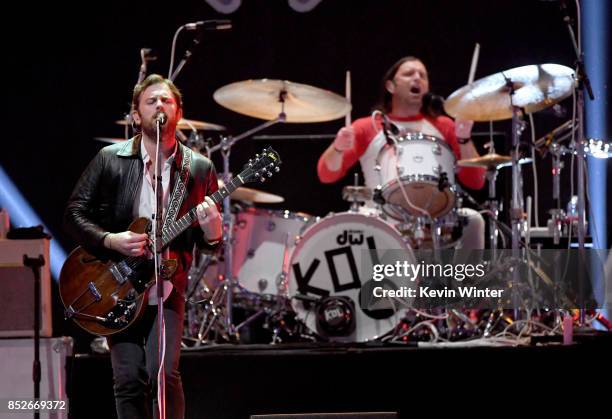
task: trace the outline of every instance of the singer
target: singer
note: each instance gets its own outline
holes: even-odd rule
[[[161,163],[164,215],[177,219],[197,205],[198,222],[176,239],[165,251],[164,258],[177,259],[177,268],[171,279],[164,284],[164,318],[166,330],[165,368],[166,378],[166,412],[168,418],[184,418],[184,399],[181,378],[178,370],[184,314],[184,294],[194,246],[204,249],[213,249],[220,243],[222,236],[222,222],[218,207],[207,197],[218,189],[216,173],[212,162],[198,153],[194,153],[176,140],[176,126],[182,115],[182,95],[171,81],[157,75],[150,75],[133,89],[132,114],[135,127],[140,133],[128,141],[103,148],[86,168],[69,199],[64,216],[65,226],[70,235],[93,254],[108,254],[112,251],[128,256],[139,256],[149,252],[150,239],[147,234],[137,234],[126,230],[131,221],[139,216],[151,218],[155,209],[154,168],[158,123],[161,130]],[[158,361],[156,296],[149,295],[149,304],[141,321],[125,331],[108,339],[111,353],[117,414],[120,419],[150,418],[151,410],[157,416],[157,381]],[[150,393],[152,402],[146,398]]]
[[[380,184],[380,175],[376,167],[379,153],[388,141],[384,138],[390,134],[401,135],[407,133],[420,133],[442,139],[451,147],[453,153],[457,159],[478,157],[479,155],[470,137],[473,121],[454,121],[443,114],[442,101],[429,93],[429,82],[427,69],[421,60],[411,55],[400,59],[388,69],[382,80],[380,99],[375,109],[379,111],[374,120],[369,116],[355,120],[351,126],[341,128],[333,141],[320,157],[317,168],[319,180],[324,183],[336,182],[346,175],[347,171],[359,160],[365,181],[365,185],[373,190]],[[456,245],[465,249],[484,249],[484,220],[478,212],[468,208],[461,208],[456,212],[467,219],[464,227],[462,240]],[[465,186],[472,189],[481,189],[484,185],[485,170],[480,168],[462,167],[458,172],[459,181]],[[374,201],[370,201],[363,207],[365,212],[376,211]],[[396,169],[382,167],[383,171]],[[410,152],[410,147],[402,151]]]

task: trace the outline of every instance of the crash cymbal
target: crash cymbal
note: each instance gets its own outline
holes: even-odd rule
[[[479,157],[468,159],[458,160],[457,165],[464,167],[473,167],[496,168],[506,167],[512,165],[512,156],[500,155],[496,153],[491,153]],[[532,159],[530,158],[524,158],[519,160],[519,164],[531,163]]]
[[[476,81],[459,89],[450,95],[445,102],[444,107],[447,113],[455,118],[478,121],[491,121],[508,119],[512,118],[512,110],[510,95],[510,88],[507,84],[507,80],[511,80],[514,91],[512,104],[524,109],[527,113],[533,113],[553,105],[570,96],[574,85],[574,72],[571,68],[556,64],[543,64],[519,67],[491,75]]]
[[[96,137],[94,138],[97,142],[98,141],[111,144],[114,144],[125,141],[127,140],[124,138],[120,138],[100,137]]]
[[[239,187],[230,194],[230,198],[233,200],[243,201],[247,201],[255,203],[268,204],[280,203],[284,202],[284,198],[281,196],[246,187]],[[224,186],[224,181],[218,178],[218,184],[219,188]]]
[[[260,79],[237,82],[219,88],[214,94],[215,101],[222,106],[241,114],[265,120],[274,120],[283,111],[286,115],[285,122],[294,123],[324,122],[334,120],[345,116],[351,109],[351,105],[345,98],[330,91],[307,85],[284,80]]]
[[[226,127],[220,125],[207,122],[199,121],[182,118],[177,125],[177,129],[184,130],[199,130],[218,131],[222,131],[226,130]],[[125,126],[128,122],[124,119],[120,120],[116,120],[116,124]]]

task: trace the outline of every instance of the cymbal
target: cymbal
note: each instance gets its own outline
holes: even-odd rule
[[[268,204],[280,203],[284,202],[284,198],[281,196],[258,190],[246,187],[237,187],[230,195],[231,200],[246,201],[255,203]],[[224,181],[218,178],[218,184],[219,188],[224,186]]]
[[[281,196],[246,187],[238,187],[235,191],[230,194],[230,198],[234,200],[245,201],[249,201],[255,203],[269,204],[280,203],[284,202],[284,198]]]
[[[525,109],[525,113],[533,113],[551,106],[570,96],[575,82],[574,72],[571,68],[556,64],[526,65],[494,74],[478,80],[455,91],[446,100],[444,106],[447,113],[455,118],[478,121],[491,121],[508,119],[512,118],[512,110],[509,87],[506,79],[510,80],[514,89],[512,104]]]
[[[496,153],[491,153],[479,157],[468,159],[463,159],[458,161],[457,165],[464,167],[473,167],[496,168],[506,167],[512,165],[512,157],[505,155],[500,155]],[[519,164],[524,164],[529,163],[533,160],[530,158],[523,158],[519,160]]]
[[[356,186],[348,185],[343,187],[342,196],[345,201],[354,202],[365,202],[372,199],[373,196],[372,189],[364,186]]]
[[[94,139],[98,141],[105,142],[103,143],[115,144],[117,143],[126,141],[126,139],[124,138],[120,138],[100,137],[95,137]]]
[[[219,131],[223,131],[227,129],[224,126],[208,122],[193,120],[182,118],[177,125],[177,129],[184,130],[191,130],[193,129],[198,130]],[[126,119],[116,120],[116,124],[125,126],[127,123]]]
[[[216,90],[213,97],[218,104],[237,113],[265,120],[274,120],[283,111],[286,115],[285,123],[304,123],[329,121],[344,117],[351,109],[351,104],[343,97],[330,91],[307,85],[284,80],[261,79],[257,80],[247,80],[229,84]],[[284,97],[284,105],[282,101]]]

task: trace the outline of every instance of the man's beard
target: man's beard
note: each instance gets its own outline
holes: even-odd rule
[[[157,125],[154,119],[153,121],[142,124],[142,130],[144,134],[150,138],[156,139],[157,133]],[[165,133],[170,132],[172,122],[168,121],[163,126],[162,124],[161,129],[162,137]]]

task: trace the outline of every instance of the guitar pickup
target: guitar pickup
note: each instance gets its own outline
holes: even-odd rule
[[[89,291],[93,296],[96,301],[100,301],[102,298],[101,294],[93,282],[89,282],[88,287]]]
[[[119,284],[121,284],[125,283],[126,279],[121,272],[116,264],[113,264],[109,269],[113,276]]]

